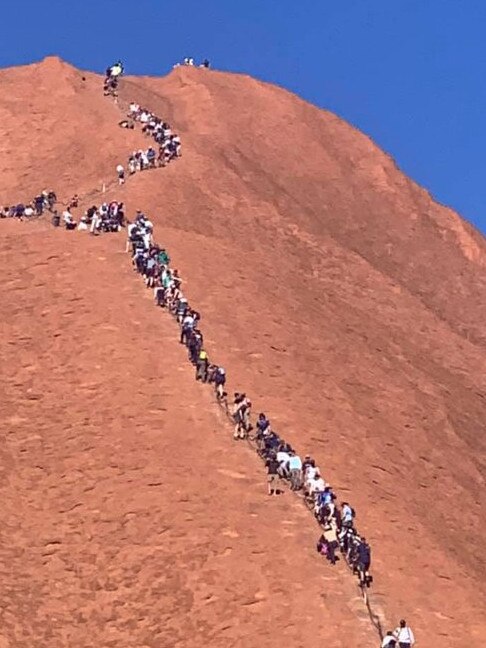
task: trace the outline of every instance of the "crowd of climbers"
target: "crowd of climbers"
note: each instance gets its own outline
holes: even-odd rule
[[[186,345],[189,361],[194,367],[196,380],[213,385],[216,398],[232,419],[234,440],[247,440],[254,445],[267,470],[268,495],[273,496],[283,492],[283,485],[287,484],[291,491],[301,492],[321,528],[321,533],[317,543],[317,551],[333,565],[342,557],[357,576],[362,588],[370,587],[373,578],[370,573],[371,549],[365,538],[356,529],[356,513],[351,505],[344,501],[339,505],[332,487],[325,480],[314,459],[308,455],[301,457],[292,446],[283,439],[272,426],[270,421],[264,413],[259,413],[254,425],[252,421],[252,402],[245,393],[235,393],[230,404],[226,390],[226,372],[224,368],[211,362],[204,345],[204,337],[200,326],[201,314],[191,307],[181,288],[182,280],[177,269],[171,268],[168,251],[155,243],[153,236],[153,223],[139,210],[134,220],[127,228],[127,251],[131,251],[133,268],[142,276],[146,286],[153,290],[155,305],[166,310],[178,321],[180,329],[180,343]],[[414,643],[413,633],[403,619],[396,631],[389,631],[383,640],[382,647],[410,648]]]
[[[43,215],[45,211],[49,211],[54,212],[54,208],[57,202],[57,197],[55,192],[51,190],[44,190],[27,203],[20,203],[9,206],[0,207],[0,218],[16,218],[20,219]]]
[[[267,475],[268,495],[273,496],[284,492],[284,484],[292,491],[301,493],[322,529],[315,548],[334,566],[341,556],[357,576],[362,589],[370,587],[373,579],[370,573],[371,549],[365,538],[357,530],[355,509],[347,502],[338,503],[332,486],[326,482],[315,460],[309,454],[302,457],[273,427],[268,417],[261,412],[253,425],[251,399],[244,393],[235,393],[229,404],[226,389],[226,372],[224,368],[211,362],[204,346],[204,338],[200,326],[201,314],[191,307],[181,288],[183,281],[177,269],[171,267],[168,251],[154,242],[153,223],[141,211],[137,211],[134,222],[125,222],[124,203],[115,201],[88,208],[77,224],[71,210],[78,207],[79,199],[76,194],[67,204],[61,216],[66,229],[88,230],[94,235],[104,232],[115,232],[127,227],[127,242],[126,251],[131,253],[133,268],[143,277],[146,287],[153,290],[155,304],[169,312],[177,320],[180,330],[179,342],[187,348],[188,360],[194,367],[196,380],[213,386],[216,399],[233,422],[233,436],[235,440],[246,440],[253,445],[265,464]],[[53,213],[52,222],[59,227],[61,218],[54,208],[57,201],[56,193],[44,191],[27,206],[21,205],[1,209],[0,215],[18,217],[41,215],[47,209]],[[143,123],[143,130],[158,142],[175,141],[167,124],[133,102],[130,106],[129,119]],[[382,641],[381,648],[411,648],[415,642],[413,632],[404,619],[397,628],[387,632]],[[144,158],[134,171],[150,167]],[[119,71],[115,78],[123,72],[123,66],[118,62]],[[178,137],[176,146],[181,147]]]
[[[78,200],[76,195],[75,200],[71,201],[66,209],[62,212],[62,223],[67,230],[71,230],[90,231],[91,234],[97,235],[103,232],[116,232],[121,230],[125,225],[124,203],[113,201],[109,203],[104,202],[98,207],[94,205],[85,210],[84,214],[79,218],[79,222],[75,219],[72,213],[73,208],[78,207]],[[61,226],[61,217],[56,211],[51,219],[54,226]]]
[[[206,57],[198,66],[195,62],[194,58],[192,57],[185,57],[182,62],[183,63],[176,63],[173,67],[175,68],[183,66],[199,67],[201,68],[210,69],[210,63],[208,59]]]
[[[118,123],[123,128],[133,129],[136,123],[140,123],[143,133],[153,139],[156,146],[152,146],[132,152],[128,159],[127,170],[129,177],[137,172],[160,167],[165,167],[168,163],[182,156],[181,140],[179,136],[173,132],[169,124],[148,110],[133,101],[129,107],[128,116]],[[124,184],[126,179],[126,171],[123,165],[119,164],[116,168],[119,185]]]
[[[354,509],[346,502],[336,506],[336,496],[331,486],[324,479],[314,459],[308,455],[303,458],[274,430],[265,413],[260,413],[254,426],[251,419],[252,403],[245,393],[235,393],[230,406],[224,388],[226,375],[223,368],[211,363],[204,347],[204,338],[199,326],[200,314],[191,308],[181,289],[181,279],[178,272],[170,267],[170,259],[166,251],[153,242],[153,224],[139,211],[134,222],[128,226],[128,238],[131,248],[134,268],[143,276],[147,287],[154,289],[154,298],[157,305],[166,309],[176,317],[180,325],[180,342],[187,346],[189,361],[195,366],[195,379],[205,383],[214,384],[217,398],[231,413],[234,426],[234,440],[249,439],[255,443],[258,452],[265,463],[268,475],[268,495],[278,495],[282,482],[288,482],[292,491],[301,491],[322,529],[316,548],[333,566],[338,560],[337,549],[357,573],[362,587],[369,587],[372,581],[370,573],[371,551],[366,539],[356,530]]]

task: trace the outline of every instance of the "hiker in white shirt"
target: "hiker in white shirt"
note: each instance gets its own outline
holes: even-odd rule
[[[319,473],[316,473],[314,478],[311,482],[309,486],[309,494],[312,496],[317,493],[319,492],[323,492],[326,486],[324,479],[321,477]]]
[[[181,334],[180,341],[181,344],[187,344],[189,338],[189,334],[193,331],[195,325],[195,321],[191,314],[187,314],[184,318],[182,322]]]
[[[125,181],[125,171],[123,165],[119,164],[116,168],[118,179],[119,185],[123,185]]]
[[[141,170],[143,170],[147,169],[149,165],[149,161],[147,156],[147,152],[145,151],[141,151]]]
[[[406,621],[402,619],[400,622],[399,627],[397,627],[393,633],[398,642],[399,648],[411,648],[415,644],[415,640],[414,635],[410,627],[407,626]]]
[[[393,635],[392,631],[388,631],[386,635],[383,639],[381,646],[381,648],[396,648],[396,639]]]
[[[281,478],[285,478],[289,476],[288,468],[288,464],[290,457],[287,451],[282,448],[277,451],[276,458],[279,464],[278,472]]]
[[[316,477],[316,475],[319,475],[319,468],[314,465],[311,465],[306,468],[305,475],[304,480],[305,478],[305,487],[308,493],[310,491],[311,483],[312,485]]]
[[[71,229],[69,230],[75,229],[76,225],[76,221],[74,220],[72,215],[68,208],[63,213],[63,219],[66,229]]]
[[[93,215],[91,222],[90,229],[90,233],[94,235],[96,235],[100,229],[102,220],[98,210],[97,210]]]

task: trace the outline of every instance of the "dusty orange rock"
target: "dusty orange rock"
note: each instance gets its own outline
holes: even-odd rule
[[[180,68],[164,79],[126,77],[121,83],[121,106],[133,99],[166,118],[182,137],[183,157],[165,169],[140,174],[106,193],[148,213],[186,283],[184,289],[201,314],[209,354],[227,368],[233,387],[245,390],[292,444],[315,455],[328,481],[357,508],[359,527],[372,544],[375,584],[371,596],[386,628],[406,616],[420,641],[462,648],[485,638],[484,481],[486,250],[484,238],[452,211],[437,204],[362,133],[285,91],[242,76]],[[317,529],[305,509],[290,494],[267,501],[262,466],[244,446],[235,445],[206,387],[195,383],[172,321],[157,309],[130,267],[122,236],[93,237],[51,229],[46,222],[1,222],[2,322],[1,419],[4,432],[2,447],[2,638],[6,645],[73,646],[254,646],[281,642],[294,646],[376,646],[377,640],[353,580],[342,564],[333,571],[314,554]],[[84,207],[101,202],[100,188],[114,179],[116,166],[132,149],[148,145],[141,132],[118,129],[119,108],[102,96],[102,80],[53,58],[37,65],[1,71],[1,203],[25,200],[44,188],[55,188],[64,200],[78,192]]]

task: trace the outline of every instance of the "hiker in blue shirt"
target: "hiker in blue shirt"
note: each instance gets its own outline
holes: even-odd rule
[[[302,461],[300,457],[292,451],[289,458],[288,467],[290,475],[291,490],[295,491],[299,490],[302,486]]]

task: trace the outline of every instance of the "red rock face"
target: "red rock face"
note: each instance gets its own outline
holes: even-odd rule
[[[335,117],[282,90],[242,76],[180,68],[164,79],[124,78],[121,84],[120,107],[134,99],[167,119],[182,138],[183,157],[166,168],[134,175],[122,189],[111,188],[117,163],[148,142],[140,132],[119,129],[120,109],[102,96],[101,77],[76,70],[55,58],[38,65],[0,71],[1,203],[25,201],[42,189],[54,187],[64,200],[79,192],[84,207],[101,202],[100,186],[127,203],[129,213],[140,207],[155,221],[157,240],[167,247],[185,282],[184,290],[200,313],[208,352],[229,371],[231,386],[251,394],[256,411],[266,411],[276,429],[299,450],[314,454],[327,480],[357,508],[359,527],[372,545],[375,583],[370,597],[386,629],[403,616],[411,623],[420,642],[462,648],[485,639],[484,481],[486,364],[486,246],[480,234],[403,175],[368,138]],[[0,221],[1,314],[2,526],[2,622],[0,646],[238,646],[377,646],[377,635],[358,596],[356,584],[342,564],[332,570],[313,553],[317,531],[308,512],[289,494],[267,501],[262,467],[246,447],[235,444],[206,387],[195,383],[172,321],[156,309],[129,265],[122,236],[93,237],[51,229],[46,223]]]

